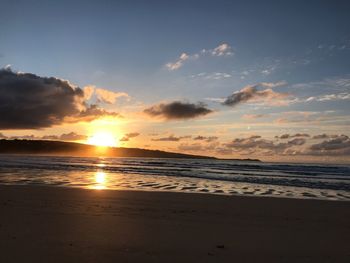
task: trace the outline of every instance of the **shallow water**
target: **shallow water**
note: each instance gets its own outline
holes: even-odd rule
[[[60,157],[16,156],[1,155],[0,160],[0,184],[48,185],[100,189],[117,189],[189,192],[223,194],[307,198],[338,200],[350,200],[350,165],[336,165],[272,163],[248,162],[221,160],[175,159],[133,158],[94,158]]]

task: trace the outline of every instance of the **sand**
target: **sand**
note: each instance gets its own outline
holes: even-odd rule
[[[350,202],[254,197],[224,196],[203,194],[128,191],[89,190],[53,187],[27,186],[0,186],[0,262],[183,262],[350,262]]]

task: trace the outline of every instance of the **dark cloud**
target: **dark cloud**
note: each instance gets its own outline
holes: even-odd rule
[[[211,136],[205,137],[207,136],[203,136],[197,135],[199,136],[194,137],[193,140],[197,140],[202,141],[210,142],[214,141],[218,139],[219,138],[215,136]]]
[[[6,139],[13,140],[17,139],[20,140],[37,140],[41,139],[41,137],[37,137],[33,135],[24,135],[20,136],[11,136]]]
[[[257,135],[253,135],[249,138],[252,139],[258,139],[263,138],[261,136]]]
[[[307,141],[303,138],[295,138],[295,139],[288,141],[288,142],[287,144],[291,146],[295,145],[296,146],[304,145],[306,142]]]
[[[68,118],[72,121],[80,121],[86,119],[91,120],[94,118],[112,114],[93,105],[89,107],[84,100],[84,91],[78,87],[73,86],[68,81],[52,77],[42,77],[29,73],[20,73],[14,72],[8,67],[0,70],[0,129],[33,129],[49,127],[63,123]]]
[[[136,137],[140,135],[140,133],[136,132],[131,132],[133,133],[128,133],[124,135],[128,137],[128,138],[132,138]]]
[[[315,139],[328,139],[329,137],[329,135],[325,134],[318,134],[320,135],[316,135],[311,138]]]
[[[257,151],[263,151],[267,154],[271,154],[284,153],[284,151],[292,147],[304,145],[307,141],[303,138],[295,138],[287,142],[281,143],[275,142],[272,140],[262,139],[261,136],[252,136],[248,138],[237,138],[232,141],[228,143],[224,144],[225,147],[233,150],[234,151],[248,151],[249,153],[253,153]]]
[[[119,141],[126,142],[124,141],[129,141],[130,138],[132,138],[136,137],[140,135],[140,133],[136,132],[132,132],[134,133],[128,133],[123,136]]]
[[[305,154],[312,155],[318,155],[335,156],[339,156],[350,155],[350,139],[348,136],[344,135],[340,135],[338,136],[328,140],[324,140],[323,142],[311,145],[307,151],[306,150]]]
[[[86,140],[87,138],[87,136],[85,135],[81,135],[74,132],[70,132],[70,133],[59,135],[47,135],[42,137],[41,139],[48,140],[54,140],[71,141]]]
[[[144,110],[145,113],[153,117],[162,117],[168,120],[191,119],[206,115],[212,112],[212,110],[207,108],[205,104],[201,103],[196,103],[198,104],[176,101],[169,103],[161,103],[157,105],[152,106]]]
[[[310,135],[305,133],[297,133],[293,135],[289,134],[284,134],[280,136],[275,136],[275,138],[284,139],[294,138],[301,137],[310,137]]]
[[[178,149],[181,151],[190,151],[194,152],[203,151],[211,151],[216,149],[216,147],[220,144],[217,142],[212,142],[214,143],[207,144],[195,143],[191,144],[183,143],[178,146]]]
[[[71,141],[86,140],[87,138],[87,136],[85,135],[81,135],[74,132],[70,132],[70,133],[63,134],[59,136],[59,140],[67,141]]]
[[[177,137],[173,135],[169,135],[171,136],[166,137],[151,139],[153,141],[170,141],[174,142],[179,141],[183,139],[187,139],[191,137],[192,136],[185,136]]]
[[[325,139],[336,138],[339,136],[337,135],[322,134],[318,134],[320,135],[316,135],[311,138],[316,139]]]
[[[59,135],[49,135],[39,136],[31,135],[11,136],[6,136],[0,133],[0,139],[7,139],[12,140],[16,139],[25,140],[56,140],[69,141],[86,140],[87,138],[87,136],[85,135],[81,135],[74,132],[69,132],[71,133],[66,133]]]
[[[78,114],[69,118],[66,118],[67,123],[68,122],[72,122],[83,121],[89,122],[102,117],[117,117],[122,118],[123,116],[118,113],[114,112],[111,112],[101,108],[94,104],[92,104],[87,107]]]
[[[290,95],[289,94],[283,93],[277,93],[270,88],[280,86],[278,83],[258,83],[258,84],[247,86],[240,90],[227,97],[222,103],[224,105],[233,107],[246,102],[263,102],[272,105],[279,105],[287,103],[283,100]],[[267,89],[262,90],[258,90],[258,87],[263,87]]]

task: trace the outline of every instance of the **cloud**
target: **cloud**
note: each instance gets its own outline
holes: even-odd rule
[[[96,104],[92,104],[76,115],[71,117],[68,117],[64,120],[67,122],[77,122],[82,121],[89,122],[103,117],[122,118],[123,116],[118,113],[105,110],[106,109],[99,108]]]
[[[199,135],[195,137],[194,136],[193,140],[197,140],[202,141],[211,142],[219,139],[217,138],[219,137],[214,136],[210,136],[206,137],[207,136],[201,136]]]
[[[86,101],[90,99],[94,93],[95,89],[95,86],[89,85],[90,86],[86,86],[83,88],[84,94],[84,100]]]
[[[0,69],[0,129],[35,129],[49,127],[61,124],[68,118],[72,121],[78,122],[82,120],[80,117],[91,120],[98,117],[112,114],[100,109],[96,106],[88,106],[85,101],[89,94],[90,90],[84,90],[71,84],[68,81],[52,77],[41,77],[34,74],[28,73],[13,72],[10,68]]]
[[[311,145],[308,149],[304,154],[310,155],[314,155],[339,156],[350,155],[350,139],[348,136],[344,135],[340,135],[336,137],[328,140],[324,140],[323,142]]]
[[[211,151],[216,149],[216,147],[220,144],[217,142],[212,142],[214,143],[207,144],[195,143],[189,144],[185,143],[181,143],[178,147],[179,150],[182,151],[189,151],[193,152],[204,151]]]
[[[48,135],[40,136],[30,135],[10,136],[6,136],[0,133],[0,139],[5,139],[12,140],[16,139],[27,140],[54,140],[71,141],[86,140],[87,138],[87,136],[85,135],[81,135],[74,132],[69,132],[71,133],[64,133],[60,135]]]
[[[54,135],[47,135],[42,137],[41,139],[48,140],[56,140],[69,141],[73,141],[86,140],[87,138],[87,136],[85,135],[81,135],[74,132],[69,132],[71,133],[67,133],[59,135],[60,136]]]
[[[306,140],[303,138],[296,138],[287,142],[283,143],[277,143],[271,140],[266,139],[262,139],[261,136],[252,136],[247,138],[237,138],[228,143],[224,144],[224,148],[225,147],[234,151],[243,153],[246,152],[253,153],[257,152],[269,154],[282,154],[288,149],[295,146],[300,146],[305,144]]]
[[[166,66],[169,70],[173,71],[171,70],[176,70],[183,66],[183,63],[191,57],[188,54],[184,53],[183,52],[175,62],[170,62],[166,64]]]
[[[173,62],[170,62],[165,65],[168,70],[172,71],[177,70],[183,66],[186,61],[190,60],[194,60],[199,58],[204,55],[209,54],[213,56],[229,56],[233,55],[232,47],[227,43],[223,43],[218,46],[212,49],[202,49],[199,53],[195,53],[191,55],[188,54],[184,52]]]
[[[201,103],[197,103],[197,104],[178,101],[168,103],[161,103],[150,107],[144,110],[144,114],[145,113],[153,117],[161,117],[167,120],[182,120],[195,118],[206,115],[213,112],[212,110],[207,108],[205,104]]]
[[[334,101],[350,100],[350,95],[349,91],[350,85],[350,76],[346,75],[345,77],[327,78],[320,81],[311,82],[294,84],[290,86],[294,91],[304,94],[312,94],[312,96],[302,97],[295,99],[295,103],[321,102]]]
[[[123,92],[115,92],[100,88],[96,88],[95,92],[97,97],[98,101],[101,102],[109,104],[114,104],[118,98],[123,97],[129,97],[129,95],[127,93]]]
[[[196,144],[180,144],[178,147],[179,150],[184,151],[202,151],[203,149],[203,145],[199,143],[194,143]]]
[[[306,143],[306,140],[303,138],[296,138],[287,142],[283,143],[279,143],[268,139],[264,139],[260,135],[255,135],[245,138],[237,138],[227,143],[221,143],[218,141],[214,141],[210,143],[206,144],[200,143],[198,142],[190,144],[186,143],[183,143],[178,146],[178,149],[182,151],[214,151],[219,154],[226,155],[236,154],[243,155],[274,155],[279,154],[288,155],[293,151],[288,151],[290,150],[297,149]],[[194,138],[200,141],[204,141],[204,136],[198,136]]]
[[[320,135],[316,135],[311,138],[316,139],[323,139],[336,138],[339,136],[337,135],[322,134],[318,134]]]
[[[21,135],[19,136],[13,136],[7,137],[7,139],[12,140],[17,140],[15,139],[22,140],[38,140],[42,139],[41,137],[37,137],[33,135]]]
[[[299,137],[310,137],[310,135],[305,133],[297,133],[293,135],[289,134],[284,134],[280,136],[275,136],[275,138],[284,139],[294,138]]]
[[[108,104],[114,104],[118,98],[125,97],[129,97],[128,93],[122,92],[116,92],[105,89],[99,88],[97,88],[93,85],[88,85],[83,88],[84,94],[84,100],[86,101],[92,98],[95,93],[97,100],[97,102],[100,102]]]
[[[244,114],[242,117],[242,119],[250,120],[254,120],[259,118],[263,118],[269,116],[266,114]]]
[[[227,43],[223,43],[212,50],[210,51],[213,56],[228,56],[233,55],[232,49]]]
[[[287,144],[291,146],[296,145],[294,146],[299,145],[297,146],[304,145],[306,142],[307,141],[303,138],[295,138],[292,140],[288,141],[288,142]]]
[[[175,142],[180,141],[180,140],[189,138],[191,136],[185,136],[177,137],[173,135],[169,135],[171,136],[166,137],[151,139],[153,141],[168,141]]]
[[[320,102],[329,101],[346,100],[350,100],[350,93],[346,92],[341,92],[343,93],[332,94],[328,94],[324,95],[316,96],[309,97],[304,100],[306,102],[316,101]]]
[[[262,72],[259,72],[263,75],[267,76],[271,74],[277,69],[277,65],[272,65],[270,66],[269,66],[266,68],[260,71]]]
[[[340,156],[350,156],[350,138],[346,135],[331,135],[330,139],[325,140],[320,143],[312,144],[310,145],[307,140],[311,140],[312,139],[309,134],[301,133],[297,133],[292,135],[288,134],[288,135],[275,136],[275,138],[283,138],[287,140],[282,142],[277,140],[264,138],[259,135],[253,135],[249,137],[241,138],[236,138],[229,142],[225,143],[219,142],[216,138],[211,141],[207,141],[208,137],[199,135],[195,137],[193,137],[194,143],[187,141],[183,143],[179,143],[178,148],[181,151],[188,151],[192,152],[209,151],[224,155],[231,155],[233,154],[257,156]],[[154,141],[167,141],[180,142],[184,137],[177,137],[171,134],[170,136],[156,139]]]
[[[201,78],[205,80],[219,80],[231,78],[232,76],[231,74],[223,72],[219,72],[207,73],[203,72],[201,73],[196,74],[189,76],[192,78]]]
[[[328,139],[329,137],[329,135],[325,134],[318,134],[320,135],[316,135],[311,138],[315,139]]]
[[[81,135],[74,132],[70,132],[70,133],[63,134],[58,138],[61,140],[73,141],[82,140],[86,140],[87,138],[87,136],[85,135]]]
[[[286,93],[279,93],[272,90],[271,87],[277,87],[284,84],[284,82],[279,82],[277,83],[260,83],[253,85],[247,86],[240,90],[227,97],[222,103],[224,105],[234,107],[242,103],[251,102],[255,103],[259,102],[266,103],[270,105],[281,105],[286,104],[285,98],[290,95]],[[263,87],[267,89],[262,90],[258,90],[257,87]]]
[[[277,82],[261,82],[256,85],[259,86],[266,88],[276,88],[281,87],[287,85],[287,82],[285,81],[281,81]]]
[[[140,135],[140,133],[136,132],[131,132],[133,133],[128,133],[123,136],[119,141],[126,142],[124,141],[128,141],[131,139],[129,138],[133,138],[136,137]]]

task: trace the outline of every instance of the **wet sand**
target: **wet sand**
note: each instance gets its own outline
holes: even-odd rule
[[[126,191],[89,190],[66,188],[30,186],[0,186],[0,262],[193,262],[350,262],[350,202],[291,199],[262,197],[246,197],[183,193]]]

